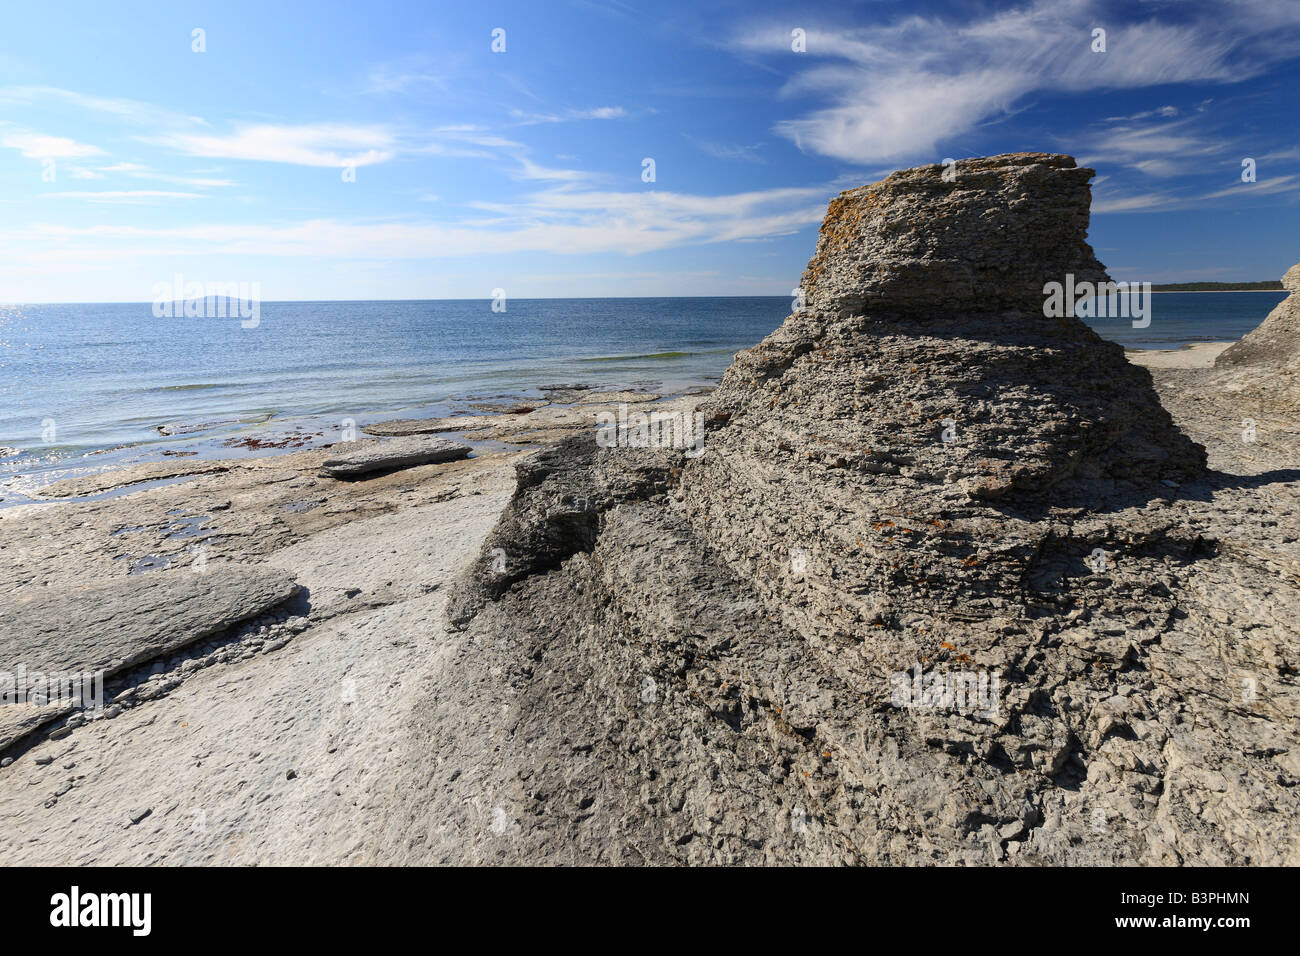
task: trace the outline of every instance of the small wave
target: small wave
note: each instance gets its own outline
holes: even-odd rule
[[[182,385],[162,386],[154,390],[163,392],[200,390],[226,388],[238,386],[241,383],[198,383]]]
[[[202,421],[177,421],[155,426],[155,430],[161,435],[169,437],[188,435],[236,425],[253,424],[260,424],[272,418],[272,413],[267,412],[260,414],[249,414],[234,418],[226,418]]]
[[[616,362],[653,359],[659,360],[685,358],[697,353],[683,351],[669,351],[663,352],[631,355],[611,356],[577,359],[582,363],[595,363]]]
[[[24,468],[43,467],[81,456],[94,449],[94,445],[41,445],[25,449],[3,446],[0,458],[7,468],[20,463]]]

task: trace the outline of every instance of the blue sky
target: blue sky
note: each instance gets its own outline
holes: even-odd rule
[[[902,167],[1018,150],[1064,151],[1097,169],[1091,241],[1117,280],[1175,281],[1276,279],[1300,256],[1300,0],[800,3],[592,0],[508,3],[225,2],[7,4],[0,42],[0,302],[150,301],[155,283],[172,280],[260,282],[263,299],[486,298],[498,287],[512,297],[555,296],[789,294],[810,255],[828,197]],[[1256,161],[1256,182],[1241,181],[1245,158]],[[1106,29],[1106,52],[1093,52],[1095,28]],[[655,181],[642,181],[645,158],[655,160]],[[497,28],[505,30],[505,52],[491,50]],[[803,53],[792,50],[796,28],[807,36]],[[205,52],[194,52],[194,29],[203,29]]]

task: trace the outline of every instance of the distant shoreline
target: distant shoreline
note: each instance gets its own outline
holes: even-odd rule
[[[1285,291],[1280,280],[1259,280],[1261,281],[1213,282],[1174,282],[1152,283],[1152,291],[1171,292],[1281,292]]]

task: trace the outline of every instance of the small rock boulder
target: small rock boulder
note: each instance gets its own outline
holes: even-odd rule
[[[322,462],[321,473],[330,477],[345,479],[358,478],[378,472],[389,471],[421,465],[447,462],[467,457],[471,450],[468,445],[447,439],[421,435],[388,441],[359,445],[353,450]]]

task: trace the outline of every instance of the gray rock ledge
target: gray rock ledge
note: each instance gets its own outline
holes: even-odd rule
[[[426,464],[444,463],[467,457],[471,450],[468,445],[447,439],[419,436],[413,436],[397,440],[365,444],[348,453],[327,459],[321,464],[321,474],[337,478],[355,478],[381,471],[386,471]]]

